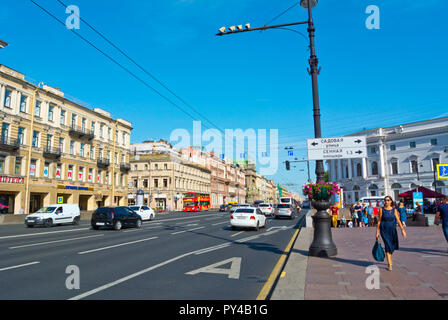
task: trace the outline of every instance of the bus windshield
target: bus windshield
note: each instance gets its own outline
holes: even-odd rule
[[[198,202],[185,202],[184,205],[184,207],[193,207],[198,205]]]

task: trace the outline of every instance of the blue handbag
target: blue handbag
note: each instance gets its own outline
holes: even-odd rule
[[[379,262],[383,262],[385,258],[385,254],[383,249],[377,238],[372,250],[372,254],[374,259]]]

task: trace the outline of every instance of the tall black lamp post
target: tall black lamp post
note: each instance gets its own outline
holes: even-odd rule
[[[320,116],[317,75],[320,71],[315,51],[315,45],[314,41],[315,33],[314,23],[312,17],[312,8],[317,5],[318,0],[301,0],[299,5],[308,10],[308,20],[306,21],[270,26],[266,26],[255,28],[250,28],[250,24],[243,25],[229,27],[229,31],[224,27],[220,28],[217,36],[253,31],[258,31],[277,28],[283,28],[289,26],[304,24],[308,24],[308,30],[310,42],[310,57],[309,61],[310,67],[308,71],[312,78],[313,106],[313,111],[315,138],[321,138],[321,131]],[[337,254],[337,249],[332,239],[331,230],[331,217],[326,211],[330,205],[330,201],[313,201],[313,205],[317,212],[313,217],[314,223],[314,239],[309,249],[309,255],[314,256],[333,256]],[[324,183],[324,171],[323,160],[316,160],[316,182]]]

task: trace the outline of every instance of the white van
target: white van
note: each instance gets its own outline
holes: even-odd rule
[[[50,227],[54,225],[70,223],[75,225],[79,224],[80,220],[80,210],[78,204],[52,204],[47,206],[40,209],[36,212],[27,216],[25,220],[26,227],[33,227],[36,225],[43,225],[47,227]]]

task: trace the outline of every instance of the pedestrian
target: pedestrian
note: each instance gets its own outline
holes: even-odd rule
[[[341,219],[341,223],[339,227],[346,227],[346,220],[344,216],[342,216]]]
[[[403,202],[400,202],[400,204],[398,208],[398,210],[400,214],[400,219],[404,227],[406,227],[407,214],[406,211],[407,211],[405,207]]]
[[[399,249],[398,235],[397,232],[396,227],[397,222],[401,230],[403,237],[406,238],[406,233],[404,228],[400,220],[399,212],[398,212],[392,199],[389,195],[384,198],[384,207],[380,209],[378,225],[376,231],[376,237],[378,240],[380,233],[384,243],[386,255],[388,266],[388,270],[392,272],[392,255],[394,251]]]
[[[330,207],[330,208],[332,216],[332,224],[335,229],[337,226],[338,211],[338,207],[337,206],[334,206]]]
[[[368,206],[366,208],[366,212],[368,220],[367,221],[367,225],[370,226],[368,227],[373,226],[373,206],[371,202],[369,202]]]
[[[363,216],[363,222],[362,220],[363,224],[363,227],[368,227],[369,219],[367,213],[364,213]]]
[[[360,201],[358,201],[356,206],[354,207],[355,211],[356,219],[355,217],[354,226],[356,227],[360,226],[360,221],[362,217],[362,207],[360,203]]]
[[[448,197],[447,195],[444,199],[444,203],[440,204],[437,209],[436,218],[435,216],[434,224],[438,225],[441,218],[442,222],[442,229],[446,240],[448,243]]]
[[[374,214],[373,212],[374,217],[373,226],[376,226],[378,224],[379,208],[380,206],[378,201],[377,204],[373,209]]]
[[[422,210],[421,206],[420,205],[418,201],[416,204],[416,207],[413,214],[413,221],[415,221],[418,215],[421,214]]]

